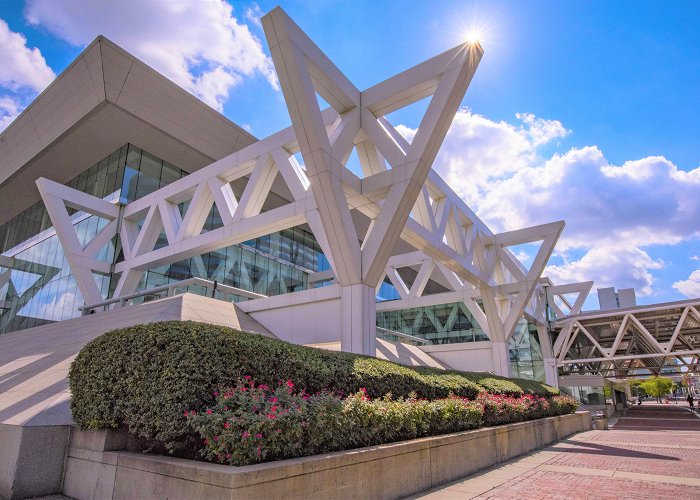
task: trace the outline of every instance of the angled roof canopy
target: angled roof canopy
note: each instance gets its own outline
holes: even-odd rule
[[[0,197],[3,201],[0,211],[0,225],[41,198],[33,182],[39,177],[45,177],[63,184],[126,143],[132,143],[188,171],[196,170],[256,141],[255,137],[106,38],[99,36],[23,112],[0,136]]]

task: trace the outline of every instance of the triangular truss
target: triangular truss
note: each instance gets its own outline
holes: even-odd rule
[[[110,263],[96,260],[96,256],[102,248],[110,242],[117,232],[119,209],[116,205],[107,201],[81,192],[41,177],[36,182],[47,212],[62,246],[63,250],[85,302],[93,304],[105,300],[95,280],[93,272],[106,274],[110,272]],[[95,216],[105,219],[109,222],[94,238],[82,244],[68,212],[68,207]]]
[[[580,313],[583,305],[594,283],[592,281],[559,285],[550,285],[546,287],[547,296],[547,303],[554,313],[556,318],[562,318]]]
[[[562,329],[554,345],[554,351],[558,365],[583,373],[595,373],[607,376],[626,376],[635,370],[642,370],[647,373],[660,374],[665,367],[688,364],[688,359],[700,355],[700,346],[695,341],[696,335],[700,330],[700,302],[686,301],[677,305],[670,304],[651,307],[640,306],[635,310],[618,313],[611,311],[574,316],[563,320]]]
[[[461,45],[364,91],[360,92],[280,8],[276,8],[263,18],[263,25],[307,170],[318,206],[321,223],[329,239],[329,248],[336,264],[335,271],[339,284],[366,283],[374,287],[382,279],[387,261],[403,230],[410,212],[431,168],[434,159],[474,73],[483,52],[478,45]],[[363,182],[386,174],[390,167],[392,180],[381,206],[374,207],[376,211],[361,247],[351,218],[343,183],[346,162],[354,145],[366,176]],[[433,96],[412,143],[408,143],[384,116],[429,96]],[[339,115],[329,132],[323,121],[316,94],[320,95]]]
[[[395,305],[462,302],[491,339],[505,343],[528,305],[541,309],[541,296],[533,297],[546,263],[563,228],[563,221],[495,235],[431,167],[483,54],[480,44],[463,44],[365,90],[360,92],[281,9],[277,8],[262,18],[265,31],[293,125],[238,151],[119,209],[110,203],[43,179],[37,182],[86,302],[93,303],[102,300],[91,273],[108,271],[108,265],[93,259],[98,247],[119,232],[124,259],[112,266],[119,279],[113,296],[122,297],[136,290],[144,270],[194,257],[208,252],[307,223],[330,263],[342,302],[367,309],[353,329],[361,328],[363,336],[373,337],[374,290],[387,276],[402,297]],[[109,223],[94,241],[80,246],[66,210],[67,205],[107,219]],[[427,98],[431,99],[411,142],[405,139],[387,118],[389,114]],[[538,241],[542,243],[529,269],[522,265],[508,248]],[[400,264],[408,257],[393,255],[399,242],[412,248],[410,264]],[[354,148],[363,174],[357,175],[346,166]],[[417,276],[407,284],[398,271],[402,265],[411,265]],[[425,288],[431,280],[444,284],[445,292],[425,294]],[[220,227],[204,229],[212,210],[220,215]],[[331,106],[321,111],[319,97]],[[371,344],[363,344],[362,352],[372,352]],[[301,152],[303,166],[295,158]]]

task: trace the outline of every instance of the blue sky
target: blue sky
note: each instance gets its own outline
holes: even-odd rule
[[[594,279],[599,286],[636,287],[639,302],[646,303],[700,296],[700,99],[696,98],[700,82],[700,2],[534,2],[530,1],[454,2],[305,1],[279,3],[359,88],[365,88],[461,42],[469,30],[480,30],[485,55],[435,166],[490,226],[498,231],[565,218],[568,226],[547,272],[558,281]],[[195,2],[51,0],[0,1],[2,45],[12,49],[0,58],[0,126],[6,125],[54,76],[62,71],[97,34],[101,32],[261,138],[290,124],[275,77],[258,17],[279,2],[233,2],[207,1]],[[393,117],[409,129],[418,123],[420,108]],[[525,261],[533,249],[523,248]]]

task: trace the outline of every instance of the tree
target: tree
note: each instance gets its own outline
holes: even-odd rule
[[[640,386],[647,394],[656,398],[658,403],[660,401],[660,397],[669,393],[673,386],[673,380],[666,377],[655,376],[643,382]]]
[[[637,379],[629,379],[628,382],[629,383],[632,396],[637,397],[641,396],[645,396],[648,394],[641,387],[644,381]]]

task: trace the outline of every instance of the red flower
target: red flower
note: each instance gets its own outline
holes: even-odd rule
[[[210,409],[209,408],[206,412],[207,415],[211,415],[212,414],[212,410]]]
[[[251,380],[252,377],[249,375],[245,375],[243,378],[246,380]]]
[[[287,383],[287,385],[290,389],[294,387],[294,383],[290,380],[287,380],[286,385]]]
[[[227,429],[230,427],[230,424],[227,422],[224,423],[224,428]]]

